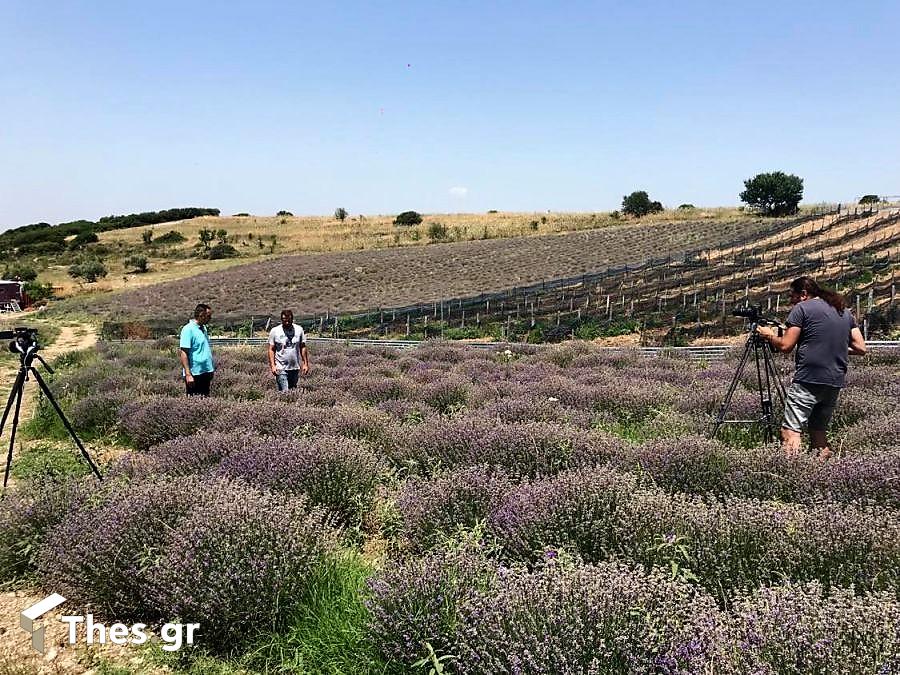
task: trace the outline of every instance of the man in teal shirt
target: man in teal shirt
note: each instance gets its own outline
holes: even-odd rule
[[[180,334],[180,346],[179,355],[182,366],[188,396],[209,396],[214,367],[209,340],[208,332],[206,327],[212,316],[211,308],[205,304],[198,304],[194,311],[194,318],[183,327]]]

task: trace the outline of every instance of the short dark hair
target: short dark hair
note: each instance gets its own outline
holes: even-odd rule
[[[195,307],[193,315],[195,319],[199,319],[206,311],[211,310],[210,306],[206,304],[200,303]]]
[[[293,313],[291,309],[283,309],[281,312],[281,316],[283,317],[285,316],[289,316],[292,320],[293,318]]]

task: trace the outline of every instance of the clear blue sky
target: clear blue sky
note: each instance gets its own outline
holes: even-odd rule
[[[900,2],[795,2],[361,2],[323,3],[122,1],[44,2],[0,0],[0,228],[190,205],[266,214],[285,208],[299,214],[329,214],[339,205],[355,213],[511,210],[612,210],[627,192],[641,188],[668,205],[735,205],[744,179],[760,171],[785,170],[805,178],[805,202],[848,200],[867,192],[900,194]]]

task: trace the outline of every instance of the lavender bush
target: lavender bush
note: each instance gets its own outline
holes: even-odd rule
[[[731,498],[713,504],[691,496],[641,487],[634,478],[602,467],[591,471],[567,472],[555,477],[526,483],[510,491],[490,518],[490,527],[508,556],[516,560],[533,561],[547,546],[567,548],[595,563],[619,554],[650,566],[660,565],[699,582],[725,599],[740,590],[773,583],[784,577],[869,590],[896,589],[900,579],[900,523],[890,510],[827,503],[810,506]]]
[[[454,653],[458,655],[457,672],[542,674],[548,673],[699,672],[708,671],[718,651],[718,625],[722,620],[712,598],[683,584],[673,582],[658,572],[644,573],[619,564],[571,566],[551,562],[530,573],[510,571],[499,575],[495,585],[461,604],[461,624]]]
[[[263,439],[229,453],[215,471],[215,475],[239,478],[265,490],[306,494],[311,504],[324,506],[334,513],[344,523],[357,523],[370,508],[376,483],[385,466],[381,459],[361,443],[340,436],[318,435],[313,438],[297,440],[287,439]]]
[[[503,497],[513,484],[503,471],[482,465],[462,468],[430,479],[413,478],[406,482],[396,504],[402,516],[404,539],[409,547],[420,550],[426,549],[452,534],[460,528],[471,528],[486,518],[491,511],[499,505]]]
[[[161,608],[147,595],[154,568],[167,546],[170,535],[181,519],[202,503],[206,497],[206,484],[194,478],[164,478],[137,484],[122,484],[109,488],[111,492],[98,502],[72,512],[48,534],[38,560],[38,570],[43,586],[52,588],[74,602],[89,605],[97,615],[125,620],[146,621],[164,617]]]
[[[420,557],[391,562],[370,580],[368,597],[366,603],[370,613],[368,632],[372,646],[386,660],[407,666],[399,672],[406,672],[414,662],[428,654],[426,642],[439,654],[449,654],[456,643],[459,626],[458,610],[460,605],[473,597],[482,588],[491,583],[494,567],[477,543],[469,542],[465,545],[448,550],[437,550]]]
[[[148,570],[145,593],[151,606],[165,617],[182,617],[201,624],[200,643],[207,649],[229,651],[253,639],[256,633],[277,630],[299,605],[310,590],[310,578],[336,544],[322,512],[309,509],[302,498],[277,495],[232,482],[207,483],[204,498],[180,520],[165,542],[165,550],[159,561]]]

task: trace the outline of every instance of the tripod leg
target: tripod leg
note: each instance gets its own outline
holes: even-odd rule
[[[777,397],[780,408],[783,412],[785,405],[786,395],[783,383],[777,369],[774,355],[770,352],[766,352],[766,382],[769,392],[770,401],[773,398],[771,393],[773,389]],[[776,433],[778,425],[774,409],[771,416],[772,431]]]
[[[23,368],[21,368],[17,375],[9,395],[8,399],[2,418],[0,421],[0,437],[2,437],[3,430],[13,403],[16,397],[18,391],[22,386],[27,371]]]
[[[715,438],[720,428],[724,422],[726,414],[744,369],[749,358],[752,341],[752,336],[747,342],[739,364],[731,381],[725,397],[717,415],[712,432],[711,437]]]
[[[757,388],[760,400],[761,416],[760,420],[763,426],[763,438],[766,443],[771,443],[774,437],[774,417],[772,408],[771,391],[769,381],[769,349],[767,345],[762,344],[757,340],[754,345],[757,379]],[[762,352],[762,360],[759,358]]]
[[[93,472],[98,479],[102,481],[102,476],[86,450],[66,417],[53,396],[48,386],[35,368],[31,366],[30,370],[43,392],[54,408],[69,434],[77,446]]]
[[[13,397],[15,398],[15,408],[12,420],[9,444],[4,476],[3,489],[5,493],[8,482],[11,466],[15,440],[24,388],[24,369],[17,378],[14,389],[10,396],[4,415],[2,424],[0,424],[0,430],[1,432],[9,412]]]

